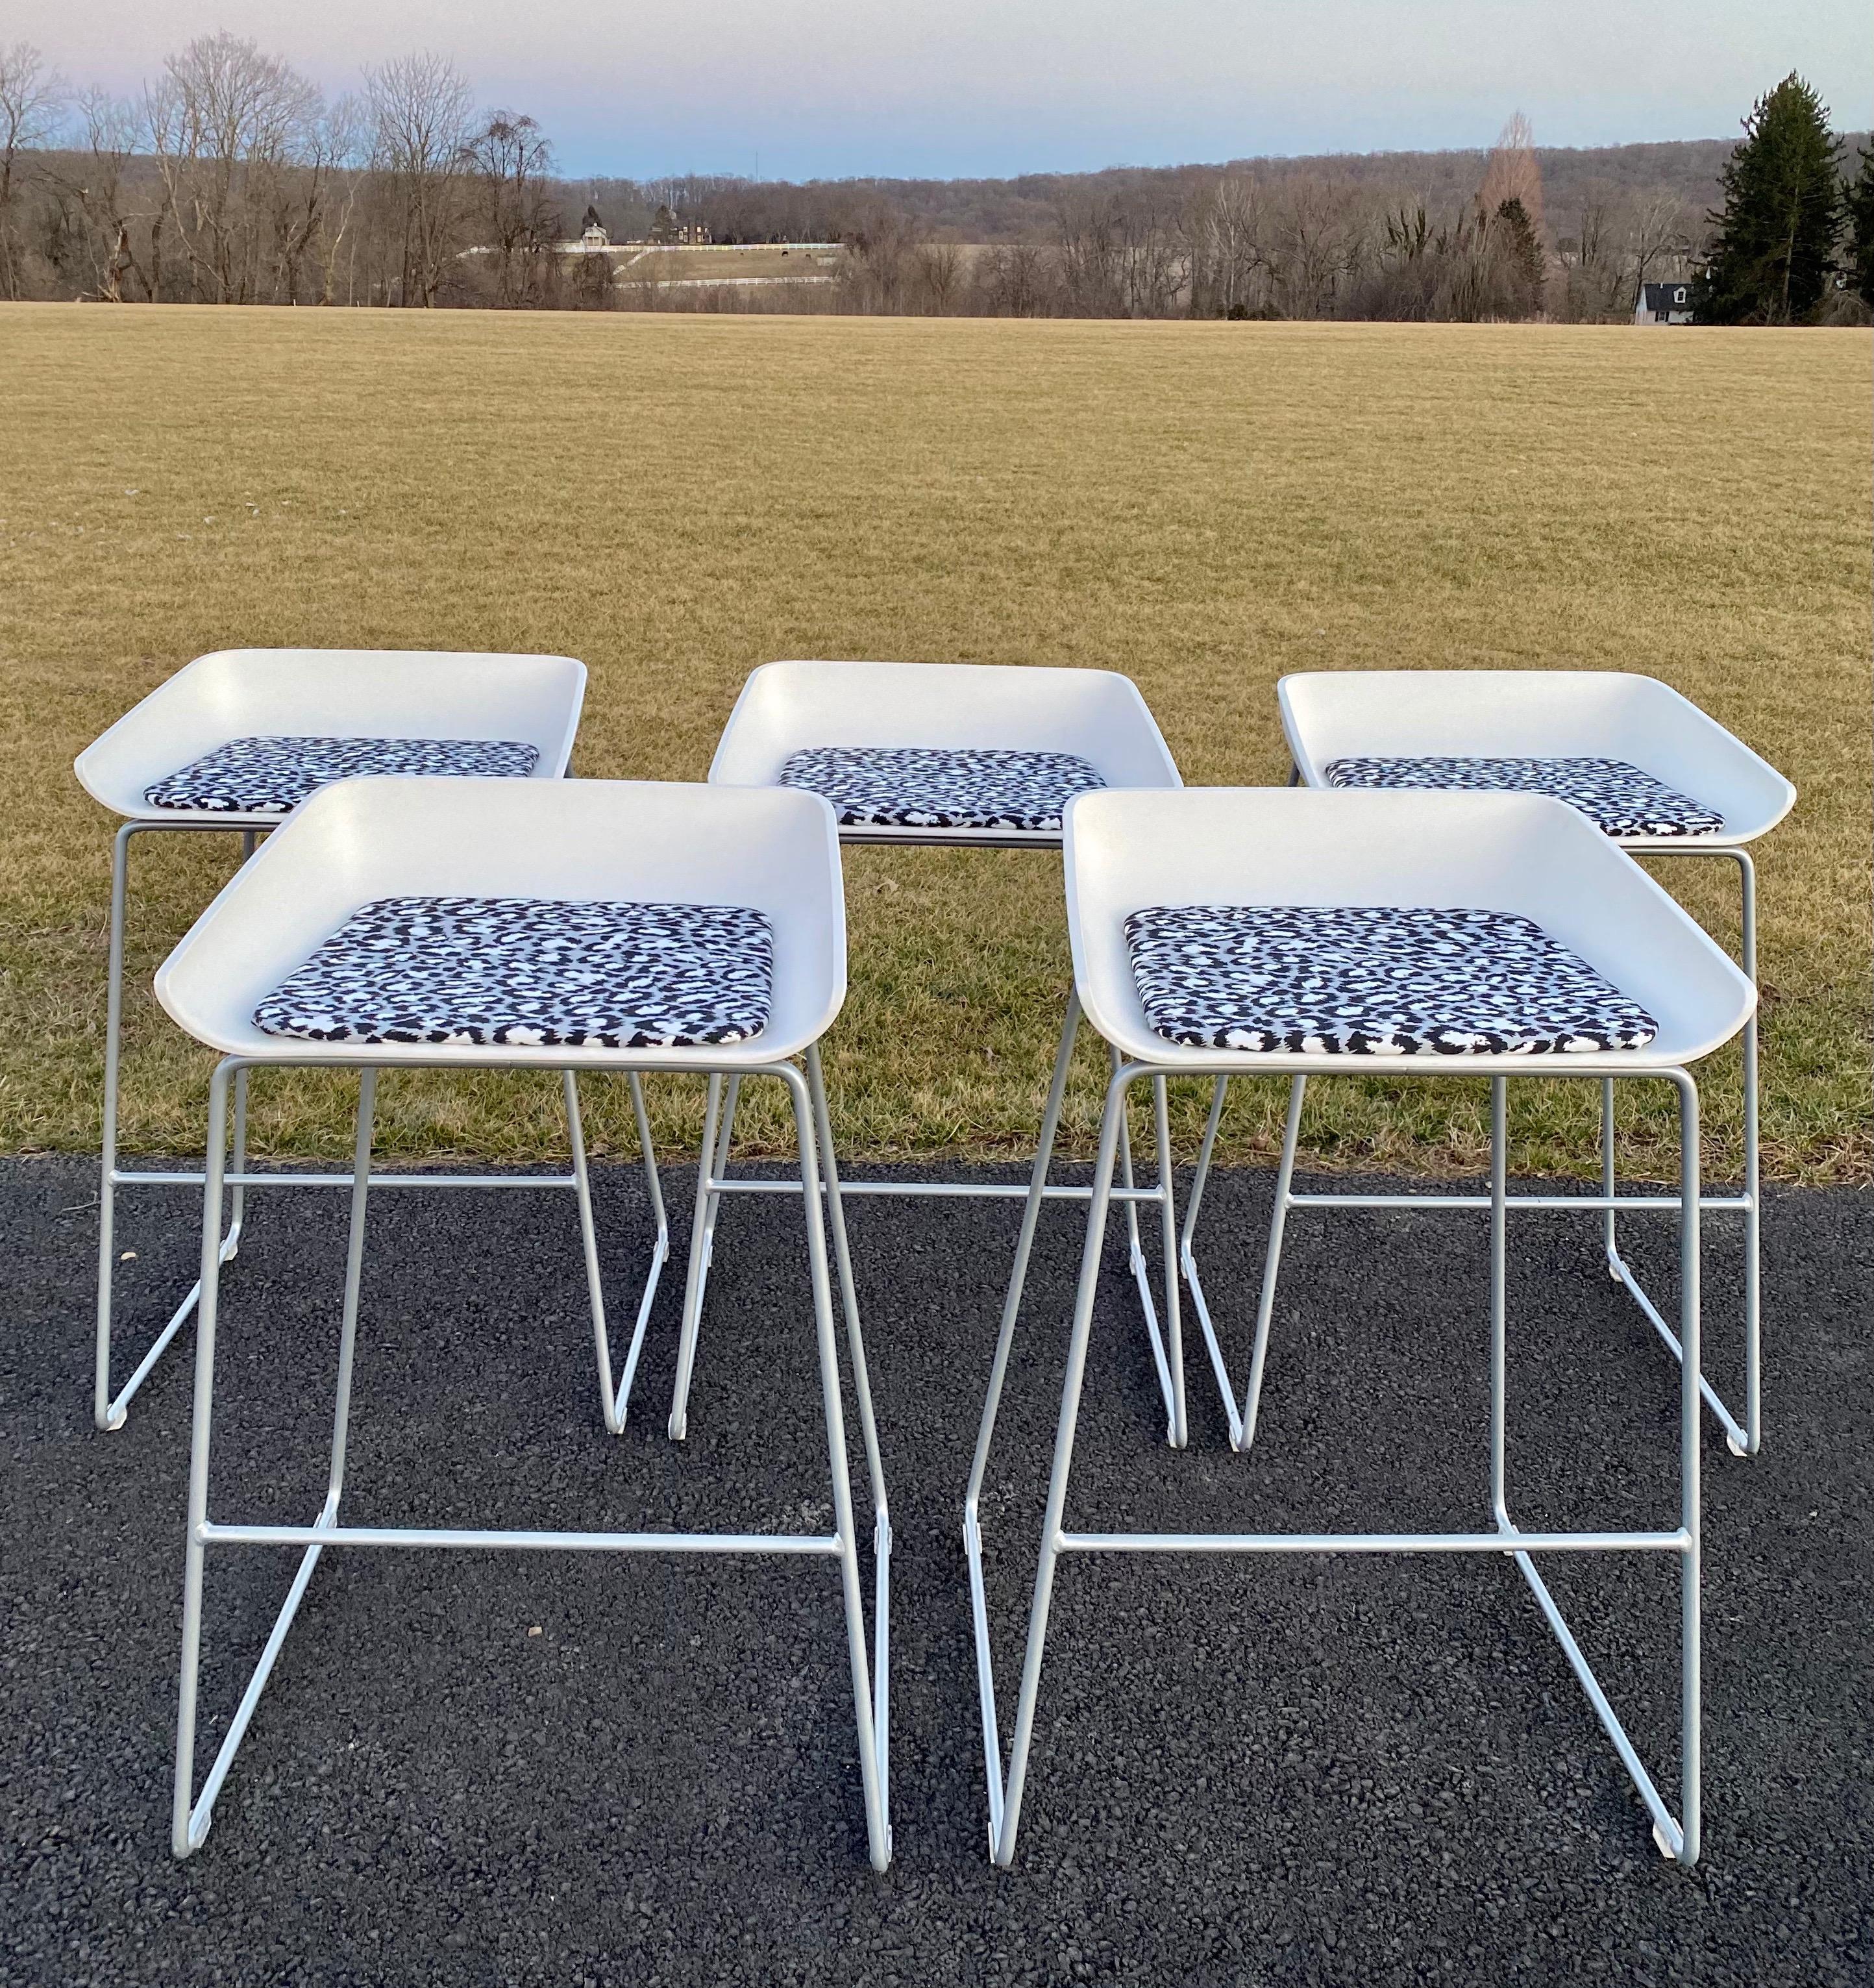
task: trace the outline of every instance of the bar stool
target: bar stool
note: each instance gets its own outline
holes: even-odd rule
[[[184,1858],[207,1837],[214,1804],[314,1570],[327,1548],[389,1547],[781,1556],[835,1562],[840,1576],[871,1861],[882,1869],[890,1856],[887,1805],[889,1530],[881,1466],[836,1179],[829,1170],[823,1211],[817,1146],[825,1142],[826,1111],[816,1045],[845,995],[844,931],[838,847],[830,809],[814,795],[620,783],[380,778],[347,780],[314,795],[222,891],[157,973],[157,998],[178,1026],[221,1054],[210,1087],[172,1843]],[[542,1070],[572,1071],[722,1073],[775,1077],[790,1093],[797,1134],[835,1524],[829,1533],[560,1532],[347,1525],[341,1520],[377,1074],[407,1068]],[[248,1526],[210,1518],[208,1485],[230,1090],[242,1070],[298,1066],[358,1070],[360,1084],[329,1488],[309,1524]],[[297,1547],[299,1570],[198,1797],[192,1791],[202,1596],[208,1549],[230,1544]],[[876,1516],[876,1692],[868,1662],[825,1231],[831,1218]],[[615,1388],[588,1202],[580,1200],[601,1402],[622,1422],[645,1328],[641,1316]]]
[[[1699,1849],[1700,1486],[1698,1092],[1688,1067],[1737,1033],[1754,1004],[1751,984],[1664,891],[1575,810],[1551,799],[1513,794],[1308,793],[1212,788],[1176,793],[1092,793],[1075,800],[1066,816],[1065,877],[1075,982],[1008,1291],[965,1507],[993,1858],[1011,1861],[1028,1764],[1053,1581],[1062,1557],[1086,1554],[1488,1553],[1514,1558],[1650,1814],[1661,1853],[1689,1867]],[[1489,1527],[1473,1532],[1318,1533],[1069,1531],[1065,1508],[1124,1094],[1133,1082],[1172,1076],[1371,1074],[1391,1077],[1487,1077],[1491,1100]],[[1680,1511],[1676,1525],[1627,1532],[1525,1530],[1511,1515],[1506,1461],[1506,1248],[1507,1195],[1506,1082],[1519,1075],[1662,1080],[1677,1089],[1680,1112]],[[1109,1088],[1079,1277],[1011,1756],[1005,1783],[981,1561],[980,1499],[1078,1009],[1123,1059]],[[1680,1563],[1680,1813],[1670,1814],[1537,1570],[1535,1556],[1551,1552],[1670,1554]],[[1253,1422],[1268,1334],[1266,1317],[1258,1327],[1243,1418]]]
[[[1737,864],[1742,896],[1741,965],[1756,982],[1756,888],[1749,846],[1781,820],[1795,802],[1795,788],[1757,754],[1679,693],[1653,678],[1616,671],[1508,671],[1300,672],[1281,679],[1278,702],[1298,782],[1313,788],[1525,791],[1568,800],[1623,848],[1651,856],[1721,858]],[[1701,1389],[1734,1455],[1755,1455],[1761,1447],[1761,1199],[1758,1019],[1754,1010],[1744,1030],[1744,1180],[1741,1195],[1706,1195],[1704,1209],[1741,1212],[1744,1222],[1744,1412],[1741,1421],[1701,1375]],[[1616,1194],[1614,1086],[1609,1079],[1601,1096],[1602,1184],[1599,1195],[1549,1195],[1546,1206],[1601,1212],[1606,1262],[1676,1359],[1680,1347],[1670,1323],[1620,1253],[1616,1232],[1618,1209],[1671,1207],[1670,1196]],[[1265,1321],[1273,1303],[1287,1212],[1295,1208],[1375,1205],[1451,1209],[1485,1206],[1477,1196],[1373,1195],[1290,1192],[1306,1078],[1292,1081],[1260,1312]],[[1214,1337],[1192,1245],[1225,1093],[1218,1080],[1181,1237],[1180,1262],[1206,1340]]]
[[[1183,784],[1166,743],[1136,685],[1120,674],[1079,668],[790,660],[760,666],[748,677],[721,739],[708,776],[712,785],[795,787],[823,793],[836,808],[842,842],[916,847],[1059,850],[1064,806],[1076,793],[1102,789],[1180,787]],[[709,1090],[671,1433],[681,1438],[721,1198],[725,1194],[793,1192],[792,1183],[731,1178],[728,1169],[738,1094],[731,1077],[724,1102],[715,1083]],[[1174,1320],[1178,1302],[1167,1111],[1161,1094],[1155,1099],[1158,1178],[1150,1187],[1135,1183],[1129,1136],[1122,1141],[1119,1198],[1126,1209],[1131,1265],[1173,1445],[1186,1441],[1182,1366],[1167,1355],[1140,1233],[1139,1205],[1156,1203],[1164,1231],[1164,1303]],[[846,1194],[1021,1199],[1026,1188],[971,1182],[846,1179]],[[1088,1188],[1052,1184],[1044,1189],[1050,1199],[1086,1200]]]
[[[335,779],[366,773],[477,775],[557,780],[564,776],[582,704],[587,672],[577,660],[549,655],[300,649],[216,651],[192,661],[127,713],[78,757],[74,772],[90,796],[122,818],[113,854],[103,1117],[94,1415],[99,1428],[122,1428],[129,1404],[198,1303],[199,1284],[190,1289],[117,1393],[111,1380],[117,1188],[201,1186],[201,1172],[120,1168],[116,1155],[126,900],[131,841],[153,832],[239,832],[246,855],[311,792]],[[233,1258],[243,1234],[245,1191],[282,1177],[246,1168],[247,1073],[242,1070],[235,1087],[230,1222],[223,1260]],[[642,1099],[633,1078],[633,1102],[660,1234],[644,1305],[647,1312],[668,1244]],[[428,1187],[488,1185],[488,1175],[434,1174],[407,1177]],[[536,1184],[586,1189],[570,1175]]]

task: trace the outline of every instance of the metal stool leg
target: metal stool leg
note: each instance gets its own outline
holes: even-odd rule
[[[305,1546],[297,1572],[198,1797],[192,1794],[212,1410],[214,1357],[222,1247],[220,1229],[229,1073],[225,1063],[211,1080],[191,1468],[175,1775],[172,1806],[172,1850],[178,1858],[186,1858],[204,1841],[211,1826],[214,1807],[323,1550],[316,1540]],[[314,1530],[329,1530],[336,1525],[344,1476],[362,1268],[376,1071],[361,1072],[338,1372],[327,1493]]]
[[[1180,1348],[1175,1374],[1153,1294],[1150,1277],[1141,1238],[1133,1166],[1129,1114],[1122,1116],[1119,1139],[1120,1185],[1126,1212],[1129,1266],[1138,1293],[1154,1368],[1166,1412],[1168,1444],[1183,1447],[1185,1422]],[[1168,1257],[1166,1266],[1168,1320],[1176,1330],[1174,1314],[1177,1303],[1175,1260]],[[1170,1205],[1169,1165],[1161,1163],[1160,1186],[1164,1204]],[[1109,1048],[1109,1066],[1116,1072],[1119,1067],[1119,1053]]]
[[[682,1440],[686,1432],[687,1400],[694,1355],[704,1270],[706,1228],[711,1207],[707,1182],[718,1172],[716,1155],[724,1080],[719,1074],[711,1074],[707,1081],[704,1131],[699,1155],[699,1175],[694,1209],[672,1405],[667,1429],[672,1440]]]
[[[1744,1029],[1742,1048],[1745,1117],[1745,1330],[1747,1371],[1744,1455],[1758,1455],[1761,1446],[1761,1200],[1759,1108],[1759,1022],[1754,1009]],[[1746,851],[1737,850],[1741,903],[1741,968],[1754,987],[1758,982],[1756,886],[1754,862]]]
[[[884,1480],[821,1060],[816,1045],[806,1051],[805,1064],[826,1185],[825,1200],[832,1229],[834,1256],[842,1310],[845,1317],[869,1479],[876,1510],[881,1515],[886,1510]]]
[[[1227,1078],[1219,1077],[1214,1080],[1211,1101],[1195,1169],[1180,1239],[1180,1259],[1187,1281],[1194,1280],[1194,1269],[1190,1260],[1190,1244],[1203,1196],[1207,1182],[1227,1097]]]
[[[120,1430],[127,1421],[128,1405],[200,1302],[201,1282],[193,1284],[119,1391],[112,1393],[112,1351],[116,1260],[115,1196],[116,1189],[128,864],[130,842],[136,835],[154,830],[155,824],[128,821],[114,837],[110,917],[100,1163],[98,1271],[94,1364],[94,1423],[101,1430]],[[238,1177],[246,1167],[248,1070],[243,1065],[234,1077],[234,1146],[232,1172]],[[230,1224],[220,1246],[221,1263],[236,1255],[244,1229],[245,1188],[238,1184],[230,1190]],[[258,839],[255,830],[242,831],[243,858],[252,854]]]
[[[238,1180],[230,1191],[230,1225],[225,1248],[225,1261],[235,1256],[244,1231],[246,1189],[238,1178],[247,1172],[247,1148],[249,1070],[245,1065],[236,1072],[234,1089],[234,1126],[231,1168]],[[259,840],[257,832],[251,829],[241,831],[241,860],[244,863],[254,854]]]
[[[687,1400],[693,1378],[703,1305],[722,1195],[716,1184],[726,1173],[741,1080],[738,1074],[725,1080],[712,1076],[709,1085],[696,1202],[669,1430],[672,1439],[682,1440],[686,1434]]]
[[[1616,1186],[1616,1101],[1614,1079],[1606,1078],[1601,1082],[1600,1123],[1602,1195],[1612,1203]],[[1603,1213],[1603,1239],[1608,1275],[1616,1282],[1620,1281],[1620,1257],[1618,1245],[1616,1210],[1610,1204]]]
[[[1006,1790],[992,1808],[993,1861],[1006,1868],[1013,1860],[1029,1756],[1055,1573],[1061,1552],[1065,1506],[1116,1154],[1123,1130],[1125,1095],[1131,1075],[1123,1069],[1109,1084],[1084,1245],[1019,1695]]]
[[[698,1325],[713,1262],[714,1242],[724,1197],[721,1182],[725,1175],[731,1151],[741,1082],[739,1075],[731,1075],[726,1080],[717,1147],[711,1161],[711,1179],[703,1233],[702,1259],[694,1302]]]
[[[668,1229],[639,1074],[631,1072],[629,1079],[641,1155],[657,1228],[652,1263],[641,1297],[623,1372],[613,1384],[587,1155],[583,1135],[576,1074],[566,1070],[562,1079],[573,1177],[576,1187],[603,1421],[611,1434],[622,1433],[662,1269],[668,1255]]]
[[[1122,1118],[1119,1144],[1119,1185],[1123,1190],[1129,1265],[1140,1300],[1156,1376],[1165,1406],[1168,1431],[1175,1430],[1179,1424],[1179,1412],[1170,1366],[1142,1243],[1137,1202],[1133,1198],[1135,1187],[1129,1114]],[[1109,1049],[1109,1067],[1116,1072],[1120,1064],[1117,1051]]]
[[[886,1819],[886,1856],[890,1855],[890,1744],[889,1629],[890,1557],[893,1539],[882,1459],[846,1229],[829,1109],[818,1046],[806,1051],[806,1071],[826,1181],[826,1206],[832,1230],[834,1256],[847,1334],[873,1511],[875,1652],[873,1668],[873,1726],[881,1812]]]
[[[1188,1439],[1186,1390],[1179,1283],[1177,1218],[1173,1192],[1173,1175],[1169,1127],[1167,1079],[1160,1075],[1152,1080],[1156,1164],[1161,1195],[1160,1212],[1167,1334],[1169,1342],[1171,1394],[1167,1440],[1173,1448],[1186,1448]]]
[[[980,1548],[980,1538],[973,1538],[977,1506],[980,1497],[1015,1328],[1019,1313],[1034,1238],[1038,1222],[1082,1010],[1076,996],[1070,992],[1042,1122],[1020,1232],[1005,1303],[965,1503],[965,1543],[974,1560]]]
[[[1254,1440],[1282,1252],[1306,1084],[1305,1077],[1292,1077],[1282,1146],[1276,1179],[1268,1245],[1263,1269],[1249,1377],[1243,1402],[1239,1407],[1201,1283],[1194,1254],[1194,1232],[1224,1104],[1227,1079],[1217,1079],[1179,1252],[1183,1273],[1190,1291],[1228,1424],[1232,1449],[1246,1452]]]
[[[93,1420],[100,1430],[123,1427],[131,1388],[121,1401],[113,1401],[111,1393],[111,1351],[115,1257],[114,1208],[126,898],[129,844],[135,831],[133,823],[121,827],[114,838],[110,914],[106,1014],[102,1125]],[[180,1327],[180,1314],[171,1323],[159,1347]]]
[[[1744,1026],[1741,1046],[1745,1178],[1741,1197],[1709,1197],[1703,1205],[1742,1210],[1744,1219],[1744,1280],[1745,1401],[1744,1420],[1740,1423],[1708,1382],[1701,1381],[1702,1397],[1724,1430],[1730,1452],[1741,1458],[1759,1454],[1762,1438],[1761,1371],[1761,1187],[1760,1127],[1759,1020],[1754,1010]],[[1609,1274],[1626,1288],[1675,1357],[1681,1357],[1681,1343],[1621,1254],[1617,1246],[1615,1209],[1609,1206],[1604,1215],[1604,1246]],[[1739,965],[1754,987],[1758,984],[1756,868],[1747,850],[1734,848],[1706,852],[1735,860],[1740,878],[1741,934]],[[1610,1080],[1602,1086],[1602,1195],[1611,1202],[1616,1190],[1613,1085]]]
[[[1514,1530],[1507,1503],[1507,1081],[1499,1076],[1491,1080],[1490,1233],[1490,1475],[1491,1515],[1501,1531]]]
[[[1685,1868],[1696,1863],[1701,1845],[1701,1572],[1700,1392],[1698,1383],[1701,1347],[1700,1292],[1700,1107],[1696,1083],[1682,1071],[1676,1077],[1680,1098],[1681,1188],[1680,1243],[1682,1371],[1681,1374],[1681,1526],[1688,1542],[1681,1557],[1681,1815],[1677,1842],[1656,1827],[1656,1841]]]
[[[1512,1556],[1648,1813],[1661,1854],[1689,1869],[1700,1855],[1701,1790],[1700,1448],[1700,1213],[1698,1096],[1694,1080],[1682,1070],[1666,1073],[1680,1096],[1681,1172],[1679,1206],[1681,1283],[1678,1342],[1685,1354],[1680,1363],[1680,1810],[1673,1817],[1536,1567],[1532,1552],[1519,1547]],[[1505,1263],[1508,1209],[1504,1079],[1492,1080],[1491,1181],[1491,1503],[1499,1532],[1521,1537],[1507,1507]]]
[[[1761,1367],[1761,1188],[1758,1114],[1758,1029],[1754,1016],[1744,1030],[1743,1048],[1745,1089],[1745,1252],[1744,1273],[1746,1384],[1745,1441],[1741,1446],[1729,1432],[1727,1440],[1735,1453],[1755,1456],[1761,1451],[1762,1436]]]
[[[247,1172],[248,1100],[250,1071],[244,1067],[236,1073],[233,1088],[233,1129],[231,1149],[231,1170],[238,1177]],[[246,1188],[238,1182],[229,1189],[230,1221],[224,1248],[224,1262],[231,1260],[237,1253],[245,1228]]]
[[[1254,1437],[1288,1209],[1307,1080],[1297,1075],[1292,1080],[1259,1300],[1249,1379],[1240,1417],[1234,1418],[1238,1431],[1234,1447],[1247,1452]]]
[[[776,1068],[791,1093],[800,1159],[805,1222],[842,1583],[844,1598],[862,1780],[871,1861],[876,1870],[887,1868],[891,1854],[891,1834],[885,1807],[881,1735],[875,1721],[843,1422],[839,1370],[816,1149],[813,1107],[809,1082],[792,1064]],[[882,1614],[876,1625],[881,1662],[886,1654],[886,1622]]]
[[[1081,1012],[1076,994],[1069,992],[1061,1038],[1045,1103],[1021,1225],[1008,1287],[964,1503],[964,1539],[969,1575],[989,1809],[991,1854],[995,1854],[1002,1809],[1002,1762],[982,1564],[980,1505],[998,1409],[1062,1106]]]

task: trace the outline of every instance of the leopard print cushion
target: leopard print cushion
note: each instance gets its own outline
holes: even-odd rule
[[[1644,1009],[1528,918],[1486,909],[1222,906],[1145,908],[1130,915],[1124,927],[1136,983],[1146,1019],[1156,1033],[1178,1044],[1219,1050],[1387,1056],[1584,1053],[1639,1048],[1653,1039],[1658,1025]]]
[[[1372,756],[1339,759],[1325,768],[1328,784],[1336,787],[1533,793],[1552,796],[1572,805],[1611,837],[1685,837],[1721,832],[1723,816],[1626,762],[1596,757]]]
[[[772,937],[766,917],[753,909],[671,904],[412,896],[381,899],[363,905],[255,1009],[255,1023],[265,1033],[327,1043],[638,1048],[735,1043],[758,1033],[768,1022],[772,977]]]
[[[1060,831],[1065,803],[1076,794],[1102,788],[1106,782],[1086,760],[1066,753],[979,749],[829,747],[797,751],[782,765],[778,783],[821,793],[832,803],[841,825]]]
[[[535,746],[515,741],[253,735],[233,739],[169,775],[147,789],[145,800],[153,807],[257,814],[285,814],[322,785],[359,775],[438,775],[524,777],[532,773],[539,756]]]

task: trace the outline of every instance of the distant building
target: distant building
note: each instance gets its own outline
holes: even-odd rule
[[[1633,321],[1636,324],[1690,324],[1694,321],[1690,283],[1683,281],[1642,283]]]
[[[589,205],[583,217],[579,245],[588,253],[605,249],[609,246],[609,237],[595,207]]]
[[[710,231],[700,222],[686,221],[666,203],[657,208],[648,239],[649,245],[665,247],[709,245],[714,239]]]

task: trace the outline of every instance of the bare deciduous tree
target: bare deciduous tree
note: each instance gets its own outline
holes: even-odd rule
[[[1244,316],[1269,308],[1270,222],[1265,194],[1258,180],[1246,173],[1231,173],[1198,191],[1187,205],[1183,223],[1190,269],[1190,309],[1194,316]]]
[[[998,316],[1026,317],[1052,314],[1062,291],[1053,255],[1042,245],[1023,241],[993,245],[985,252],[978,267],[977,293],[984,314]]]
[[[85,150],[73,163],[48,168],[78,215],[79,255],[91,275],[92,285],[85,294],[105,302],[124,302],[126,283],[134,279],[140,282],[146,299],[154,295],[147,272],[139,268],[132,242],[132,228],[140,203],[127,183],[126,169],[137,154],[142,121],[136,107],[102,90],[85,90],[77,104]]]
[[[164,191],[164,216],[187,261],[194,293],[207,302],[248,303],[277,294],[277,238],[282,223],[280,181],[312,150],[324,105],[317,89],[282,61],[266,55],[252,41],[219,32],[199,38],[165,63],[163,78],[146,93],[145,117]]]
[[[916,278],[927,311],[933,315],[948,315],[954,309],[961,296],[964,270],[962,252],[956,244],[950,242],[927,242],[920,245],[914,257]]]
[[[1545,306],[1550,258],[1542,181],[1530,120],[1519,109],[1508,120],[1487,160],[1477,197],[1477,211],[1483,232],[1479,246],[1490,265],[1487,286],[1494,296],[1508,285],[1503,309],[1490,313],[1519,318],[1539,314]]]
[[[1505,123],[1487,161],[1477,201],[1481,213],[1494,216],[1506,201],[1519,201],[1537,240],[1543,240],[1546,231],[1541,174],[1535,152],[1532,127],[1527,116],[1518,109]]]
[[[954,242],[926,240],[917,221],[882,205],[874,205],[845,235],[846,259],[831,289],[834,308],[860,314],[944,315],[966,308],[971,269],[963,249]],[[785,309],[823,307],[813,291],[810,266],[802,272],[808,281],[791,280],[775,287]],[[729,292],[711,307],[725,307]],[[751,299],[744,296],[734,307],[747,308]]]
[[[1580,211],[1577,234],[1557,243],[1562,273],[1558,287],[1560,316],[1572,322],[1602,322],[1624,315],[1624,269],[1614,227],[1604,202],[1585,203]]]
[[[1188,286],[1190,265],[1188,238],[1155,201],[1113,198],[1063,205],[1057,212],[1058,265],[1067,309],[1071,315],[1097,317],[1164,316],[1180,310]]]
[[[22,178],[22,156],[45,144],[57,128],[66,93],[63,80],[46,66],[40,50],[23,40],[0,46],[0,295],[12,299],[22,295],[19,240],[15,221]]]
[[[559,216],[547,188],[552,166],[551,147],[533,117],[496,110],[468,143],[468,157],[478,182],[480,242],[492,266],[497,306],[511,307],[540,303],[552,284],[554,242],[559,228]],[[598,262],[608,284],[611,272],[606,257],[585,259]]]
[[[1302,179],[1286,182],[1280,190],[1275,219],[1275,250],[1278,306],[1285,316],[1326,317],[1335,315],[1344,282],[1358,272],[1367,246],[1362,215],[1343,187],[1327,180]]]
[[[1633,211],[1629,232],[1629,252],[1636,288],[1664,269],[1675,274],[1681,272],[1691,245],[1692,213],[1683,201],[1671,194],[1659,194],[1639,203]]]
[[[432,308],[451,269],[463,211],[473,100],[470,86],[446,57],[416,52],[367,73],[366,92],[372,127],[372,162],[384,181],[397,239],[397,301]]]
[[[359,244],[353,224],[368,179],[359,168],[368,154],[366,106],[356,98],[349,95],[339,98],[327,110],[323,126],[324,141],[330,161],[326,194],[319,208],[316,255],[320,272],[319,302],[328,306],[336,303],[342,273],[348,303],[355,301]]]

